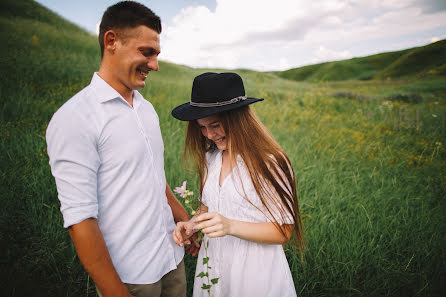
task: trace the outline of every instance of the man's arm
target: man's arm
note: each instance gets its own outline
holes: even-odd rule
[[[69,232],[76,249],[79,258],[87,271],[104,297],[128,297],[132,296],[129,292],[117,273],[112,262],[102,234],[100,230],[96,219],[90,218],[69,227]]]
[[[184,222],[189,221],[190,218],[187,212],[180,202],[177,199],[173,193],[170,187],[166,181],[166,194],[169,206],[171,207],[172,212],[175,222]],[[198,236],[196,232],[191,238],[191,244],[187,246],[186,251],[190,255],[195,256],[199,253],[200,244],[196,241]]]
[[[166,182],[166,194],[169,206],[170,206],[174,217],[175,222],[186,221],[188,221],[190,218],[187,212],[180,202],[177,199],[173,193],[169,185]]]
[[[104,297],[121,296],[127,297],[131,296],[119,277],[114,267],[104,240],[96,219],[98,215],[98,198],[97,173],[101,164],[101,160],[98,150],[98,136],[96,128],[82,110],[80,105],[75,108],[71,105],[63,105],[53,116],[46,131],[47,149],[52,173],[56,182],[58,195],[64,220],[64,225],[68,230],[76,249],[78,256],[86,270],[94,281]]]

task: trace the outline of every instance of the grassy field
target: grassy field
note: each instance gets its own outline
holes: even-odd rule
[[[446,200],[446,78],[440,76],[427,80],[407,77],[403,79],[309,83],[286,80],[274,74],[240,70],[249,96],[266,98],[264,102],[255,105],[255,110],[289,155],[297,174],[299,199],[307,243],[303,262],[295,248],[288,243],[285,248],[298,296],[444,296],[446,276]],[[54,180],[51,175],[46,152],[45,131],[48,121],[59,106],[90,82],[93,71],[98,69],[100,57],[96,38],[61,19],[31,1],[3,1],[0,5],[0,49],[1,99],[0,122],[0,188],[0,247],[0,296],[95,296],[94,285],[80,264],[67,232],[63,227]],[[167,180],[172,187],[180,185],[183,180],[196,181],[195,176],[182,168],[181,157],[184,135],[184,124],[172,118],[169,113],[173,107],[189,99],[193,77],[205,70],[161,62],[159,73],[150,73],[147,86],[141,92],[154,106],[159,114],[164,141]],[[187,255],[186,260],[190,296],[196,259]],[[197,191],[196,183],[191,189]]]

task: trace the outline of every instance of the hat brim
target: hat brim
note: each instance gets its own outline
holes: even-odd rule
[[[173,117],[179,120],[184,121],[190,121],[200,119],[226,111],[242,107],[259,101],[263,101],[263,98],[249,98],[249,97],[244,100],[231,104],[221,106],[211,107],[201,107],[193,106],[188,102],[180,105],[173,109],[171,113]]]

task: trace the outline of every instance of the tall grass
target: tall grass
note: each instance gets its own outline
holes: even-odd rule
[[[266,98],[253,106],[261,118],[290,156],[298,181],[299,202],[304,224],[307,245],[302,262],[296,249],[290,243],[284,246],[299,296],[441,296],[445,294],[446,240],[445,234],[446,146],[446,80],[442,77],[428,81],[357,81],[322,83],[307,83],[287,81],[271,74],[240,70],[248,95]],[[59,106],[90,82],[92,73],[99,67],[99,50],[94,37],[41,9],[35,2],[9,2],[9,11],[24,3],[39,13],[37,17],[22,8],[13,13],[0,13],[1,34],[0,43],[14,46],[0,49],[1,96],[0,125],[1,202],[0,215],[0,283],[1,296],[95,296],[94,285],[80,264],[67,232],[63,227],[54,180],[51,175],[46,152],[45,133],[46,125]],[[181,156],[184,140],[184,123],[170,117],[171,108],[189,99],[193,76],[205,71],[161,62],[159,73],[150,73],[146,88],[140,91],[154,106],[159,115],[165,146],[165,164],[167,179],[172,187],[180,185],[183,180],[187,180],[197,194],[196,176],[182,167]],[[194,276],[196,258],[186,256],[186,265],[190,297]],[[417,100],[401,100],[397,98],[417,98]]]

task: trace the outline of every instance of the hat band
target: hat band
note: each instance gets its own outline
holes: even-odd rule
[[[248,98],[245,96],[240,96],[226,101],[211,103],[199,103],[191,101],[190,100],[190,105],[198,107],[213,107],[222,106],[235,103],[239,101],[245,100]]]

